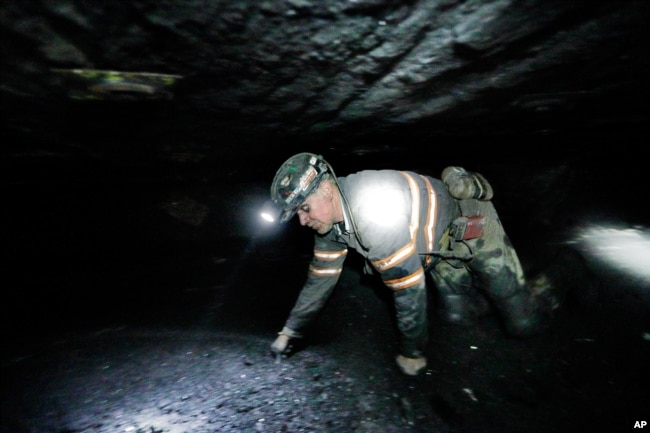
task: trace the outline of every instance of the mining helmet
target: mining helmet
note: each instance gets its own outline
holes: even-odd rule
[[[300,153],[291,157],[285,161],[277,172],[273,180],[271,188],[271,199],[282,209],[281,222],[286,222],[295,214],[298,208],[318,186],[323,176],[328,170],[329,165],[325,162],[321,156],[310,153]]]

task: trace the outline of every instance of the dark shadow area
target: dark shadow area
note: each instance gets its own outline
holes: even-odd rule
[[[402,376],[395,365],[396,339],[389,293],[371,277],[363,275],[361,260],[351,253],[336,291],[304,341],[290,357],[272,358],[269,347],[299,292],[311,254],[311,234],[293,221],[276,231],[256,227],[250,214],[264,200],[270,179],[247,179],[247,183],[223,185],[217,183],[64,181],[14,184],[7,191],[3,283],[2,433],[139,432],[498,432],[632,431],[636,421],[650,421],[650,277],[607,263],[605,253],[617,248],[627,252],[627,262],[648,261],[648,226],[645,212],[636,206],[637,188],[619,188],[641,180],[642,163],[629,162],[624,182],[604,169],[621,166],[620,157],[583,159],[569,152],[564,159],[554,156],[547,161],[487,159],[467,160],[466,166],[483,171],[495,184],[495,203],[528,272],[547,269],[556,283],[567,288],[567,298],[543,335],[523,340],[506,337],[492,314],[472,329],[457,328],[439,321],[432,308],[428,370],[417,378]],[[588,241],[599,235],[579,235],[589,224],[601,228],[606,236],[621,228],[614,245],[590,247]],[[369,161],[371,165],[418,169],[427,164],[418,159]],[[636,245],[628,244],[624,234],[646,234]],[[464,163],[463,158],[445,156],[437,165]],[[350,164],[341,170],[366,168]]]

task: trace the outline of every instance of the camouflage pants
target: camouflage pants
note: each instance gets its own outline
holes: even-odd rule
[[[461,324],[472,324],[478,314],[475,301],[478,296],[484,296],[497,311],[507,332],[513,335],[524,336],[538,332],[542,319],[536,300],[529,289],[519,258],[502,225],[491,201],[465,200],[473,213],[484,216],[483,236],[474,239],[458,241],[450,240],[449,249],[464,259],[450,258],[442,258],[429,270],[429,274],[439,294],[442,306],[449,320]]]

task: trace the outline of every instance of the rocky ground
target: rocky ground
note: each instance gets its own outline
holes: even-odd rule
[[[282,257],[261,254],[262,259],[238,264],[243,271],[222,280],[225,284],[172,290],[159,280],[157,292],[134,294],[126,290],[82,296],[77,313],[69,304],[73,299],[50,298],[44,306],[16,294],[11,302],[32,305],[31,315],[6,322],[2,372],[2,433],[134,432],[145,433],[216,432],[561,432],[590,430],[631,431],[635,421],[650,419],[650,344],[647,293],[638,292],[640,282],[592,271],[571,248],[558,255],[552,268],[556,278],[581,289],[572,290],[545,334],[525,340],[507,338],[491,315],[473,329],[459,329],[432,318],[428,369],[419,378],[404,377],[394,364],[396,344],[389,301],[382,290],[361,275],[352,258],[337,290],[305,342],[288,357],[274,358],[268,350],[295,296],[295,291],[266,283],[287,272],[298,274],[309,257],[302,250],[291,251]],[[195,278],[209,269],[196,263],[200,254],[186,255],[185,269],[191,269]],[[214,257],[215,268],[237,269],[236,257]],[[217,274],[201,275],[206,282]],[[167,286],[182,283],[167,280]]]
[[[650,421],[650,276],[647,271],[648,231],[644,214],[636,212],[635,201],[619,200],[610,192],[603,207],[603,187],[610,179],[576,170],[576,176],[524,176],[509,171],[494,182],[500,193],[497,206],[528,273],[544,268],[568,295],[543,335],[523,340],[506,337],[492,315],[471,329],[456,328],[439,321],[432,301],[427,371],[415,378],[403,376],[394,363],[397,345],[389,294],[373,280],[363,276],[359,259],[350,253],[337,290],[304,341],[289,356],[277,359],[268,351],[298,293],[311,253],[311,234],[294,224],[272,235],[245,238],[222,229],[233,216],[223,211],[234,203],[208,188],[218,201],[186,199],[201,195],[181,189],[172,201],[165,185],[150,190],[133,185],[15,186],[6,193],[12,220],[5,233],[9,247],[1,268],[7,283],[3,292],[1,433],[138,433],[297,432],[340,433],[365,432],[534,433],[588,431],[634,431],[635,421]],[[602,221],[599,231],[577,236],[573,228]],[[638,218],[605,225],[607,218],[625,216],[627,203]],[[623,269],[606,266],[608,255],[624,253]],[[237,191],[238,207],[245,208],[248,196]],[[572,191],[567,187],[573,177],[585,180]],[[598,248],[585,248],[589,239],[599,241]],[[646,274],[628,272],[635,263]],[[209,203],[208,217],[199,202]],[[586,203],[597,203],[599,211],[586,207]]]

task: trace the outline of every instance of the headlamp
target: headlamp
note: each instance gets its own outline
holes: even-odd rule
[[[282,212],[282,208],[273,200],[267,200],[262,207],[260,214],[261,218],[268,222],[273,223],[279,221]]]

